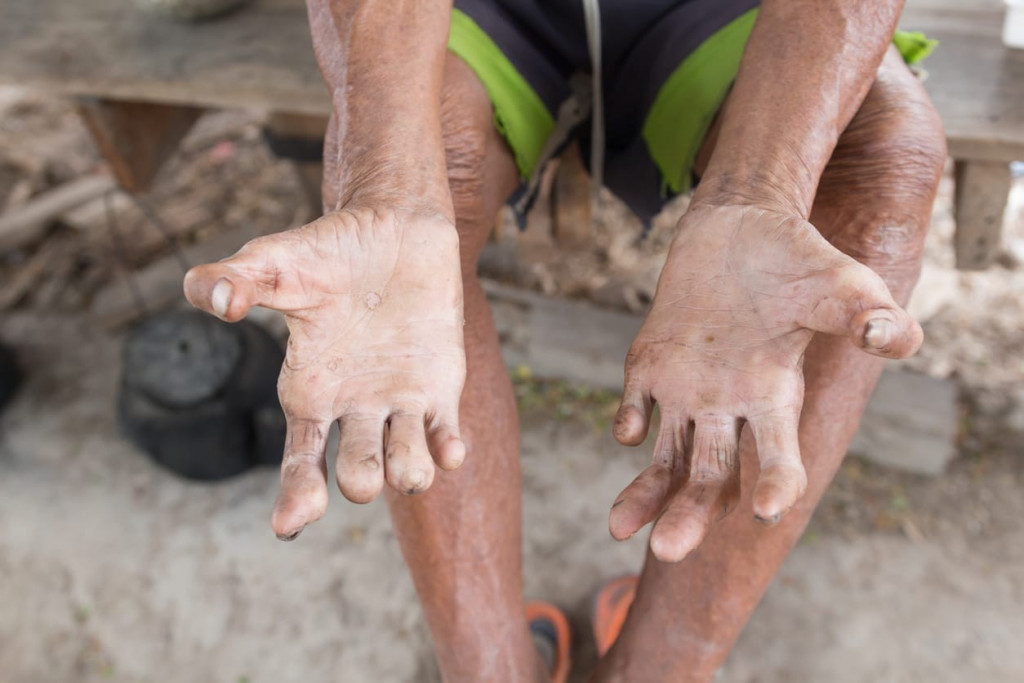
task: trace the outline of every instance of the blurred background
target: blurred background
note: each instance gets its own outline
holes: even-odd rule
[[[278,542],[269,529],[280,418],[270,379],[238,368],[275,368],[286,333],[281,319],[261,311],[251,315],[260,340],[230,338],[171,312],[187,310],[180,286],[185,266],[227,256],[251,237],[301,225],[317,214],[320,136],[329,103],[315,68],[301,0],[261,0],[197,24],[166,15],[196,12],[201,0],[129,2],[122,0],[0,0],[0,346],[0,521],[0,681],[436,681],[428,637],[382,503],[352,506],[334,490],[330,513],[292,545]],[[726,681],[1024,681],[1024,164],[1024,78],[1024,52],[1002,44],[1003,4],[911,0],[902,25],[940,38],[925,81],[948,128],[951,159],[936,202],[925,265],[910,311],[923,323],[927,340],[917,357],[889,366],[838,478],[732,654],[719,679]],[[621,449],[609,437],[624,356],[650,299],[685,197],[673,202],[647,232],[610,194],[592,211],[578,153],[572,148],[545,176],[544,191],[523,232],[503,213],[481,261],[523,418],[526,597],[552,600],[571,611],[579,635],[575,658],[585,667],[594,655],[587,622],[590,595],[605,579],[639,569],[646,538],[616,544],[606,533],[607,506],[649,458],[650,447]],[[204,447],[231,442],[235,459],[219,469],[189,470]],[[189,435],[167,447],[166,433]]]

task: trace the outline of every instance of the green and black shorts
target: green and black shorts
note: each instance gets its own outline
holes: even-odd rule
[[[657,213],[669,197],[692,188],[694,160],[713,119],[736,76],[747,39],[755,22],[759,0],[600,0],[602,78],[605,137],[603,173],[605,184],[645,221]],[[589,141],[587,120],[570,120],[570,131],[565,124],[567,104],[573,101],[580,75],[591,71],[582,0],[455,0],[448,48],[469,65],[483,83],[493,104],[495,123],[513,151],[525,189],[538,174],[544,162],[573,135],[581,139],[586,159]]]

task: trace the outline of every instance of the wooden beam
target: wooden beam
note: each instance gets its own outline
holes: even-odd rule
[[[955,185],[954,210],[956,229],[954,241],[957,268],[963,270],[982,270],[988,267],[998,255],[1001,244],[1003,217],[1012,180],[1009,165],[1004,162],[957,160],[954,169]]]
[[[119,185],[129,192],[137,193],[147,190],[163,163],[175,150],[203,110],[195,107],[180,105],[167,105],[144,102],[119,101],[91,98],[79,98],[78,111]]]

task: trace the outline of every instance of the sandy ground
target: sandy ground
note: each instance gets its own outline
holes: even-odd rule
[[[424,626],[382,504],[354,507],[336,494],[328,517],[290,545],[275,541],[267,522],[277,474],[264,469],[219,486],[186,483],[153,466],[118,436],[112,408],[117,382],[118,338],[97,331],[78,318],[19,314],[4,320],[5,335],[21,352],[33,375],[0,423],[0,680],[10,683],[54,681],[431,681],[436,677]],[[879,472],[853,461],[849,463],[815,523],[774,584],[725,668],[724,681],[1020,681],[1024,675],[1024,535],[1023,464],[1018,456],[964,459],[946,477],[931,480]],[[589,595],[602,579],[638,569],[643,540],[616,545],[605,532],[607,504],[643,463],[644,454],[618,447],[589,420],[556,418],[541,399],[525,411],[524,447],[527,594],[556,601],[570,610],[581,633],[576,657],[585,668],[593,655],[585,624]],[[887,514],[905,523],[885,523]]]

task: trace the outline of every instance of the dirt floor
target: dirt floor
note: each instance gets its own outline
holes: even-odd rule
[[[44,240],[0,257],[0,290],[28,281],[20,296],[0,307],[0,339],[14,347],[29,377],[0,420],[0,683],[63,681],[312,681],[436,681],[426,632],[382,504],[356,507],[335,494],[328,517],[290,545],[275,540],[267,524],[277,473],[260,469],[223,485],[189,484],[155,467],[119,436],[113,410],[119,373],[121,329],[109,329],[89,315],[89,303],[121,267],[132,270],[167,255],[167,244],[127,203],[116,204],[122,237],[117,248],[97,206],[57,222]],[[724,681],[1024,681],[1024,495],[1024,185],[1018,182],[1008,245],[998,265],[984,274],[959,274],[949,269],[949,184],[939,198],[919,310],[929,338],[914,368],[958,380],[964,397],[959,456],[942,478],[914,476],[848,460],[810,527],[757,612],[721,674]],[[516,384],[523,415],[527,596],[554,600],[570,610],[579,635],[575,656],[584,672],[594,657],[586,626],[589,596],[603,579],[638,569],[644,539],[617,545],[606,534],[607,505],[647,460],[643,449],[617,448],[606,431],[615,396],[521,375]],[[252,116],[220,115],[205,120],[167,170],[150,198],[183,244],[233,224],[268,231],[292,224],[305,207],[290,165],[269,158]],[[516,243],[520,265],[496,258],[491,273],[529,287],[636,309],[647,301],[672,218],[663,217],[643,242],[612,206],[598,224],[594,250],[553,252],[542,225]],[[16,207],[41,190],[86,173],[98,163],[66,103],[0,90],[0,207]]]

